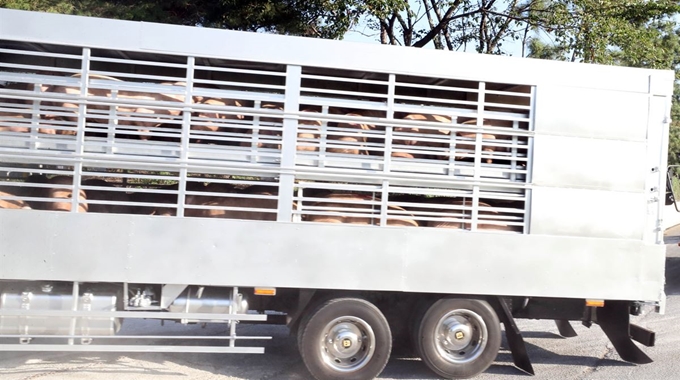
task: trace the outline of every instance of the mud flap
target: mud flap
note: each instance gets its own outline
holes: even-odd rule
[[[607,301],[604,307],[597,308],[597,322],[611,342],[622,360],[637,364],[645,364],[653,362],[631,339],[630,308],[629,302],[623,301]],[[633,331],[637,332],[634,326]]]
[[[528,355],[524,341],[520,331],[515,322],[509,307],[504,299],[496,297],[490,297],[488,301],[496,312],[500,320],[504,324],[506,337],[513,359],[515,366],[527,373],[533,375],[535,374],[530,360]]]
[[[556,325],[561,336],[568,338],[577,336],[577,334],[571,325],[568,320],[555,320]]]

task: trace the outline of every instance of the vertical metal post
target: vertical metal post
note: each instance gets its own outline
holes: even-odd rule
[[[107,144],[106,148],[107,154],[113,154],[114,150],[115,134],[118,126],[117,109],[117,105],[109,105],[109,119],[107,129]],[[111,94],[111,99],[116,100],[118,96],[118,89],[112,89]]]
[[[516,171],[518,167],[517,163],[518,153],[518,146],[519,140],[517,135],[512,135],[511,159],[511,168],[512,172],[510,174],[510,182],[517,182],[517,175]],[[513,130],[518,132],[519,128],[519,121],[515,120],[513,123]]]
[[[230,307],[230,314],[235,315],[233,314],[238,314],[238,307],[237,303],[238,299],[238,287],[234,287],[232,290],[232,301]],[[236,325],[237,321],[233,319],[230,322],[230,347],[235,347],[236,333]]]
[[[37,149],[38,134],[38,130],[40,126],[40,102],[37,98],[41,93],[41,84],[35,83],[33,91],[35,97],[32,102],[31,124],[30,137],[30,144],[29,146],[31,150]]]
[[[76,312],[78,309],[79,284],[78,281],[73,283],[72,295],[73,299],[72,306],[72,311]],[[68,345],[74,345],[74,340],[73,336],[75,336],[77,319],[79,317],[75,317],[71,317],[71,322],[69,332],[69,336],[72,336],[68,340]]]
[[[485,82],[479,82],[478,95],[477,113],[476,128],[477,128],[475,140],[474,170],[474,178],[477,182],[481,177],[481,168],[482,140],[482,131],[484,120],[485,91]]]
[[[297,149],[298,119],[300,100],[301,78],[301,66],[288,65],[286,73],[285,98],[284,107],[281,155],[281,160],[277,216],[277,221],[291,222],[292,212],[293,194],[295,182],[295,161]]]
[[[259,161],[258,154],[258,150],[260,131],[260,115],[256,114],[253,117],[252,130],[251,151],[250,162],[254,164]],[[261,100],[255,100],[254,105],[254,110],[261,110]]]
[[[91,50],[88,48],[83,48],[81,67],[81,77],[79,106],[76,136],[76,146],[75,153],[78,160],[74,165],[72,189],[71,212],[78,212],[78,208],[79,202],[85,200],[80,200],[80,185],[83,165],[82,160],[82,156],[84,152],[84,143],[86,120],[87,105],[86,104],[88,93],[89,77]]]
[[[537,90],[536,86],[531,86],[529,124],[528,131],[530,134],[528,138],[528,143],[526,155],[527,160],[525,180],[526,185],[525,196],[524,234],[529,234],[531,231],[531,221],[532,199],[532,189],[533,157],[534,136],[531,133],[535,131],[535,122]]]
[[[182,127],[180,158],[181,166],[179,170],[178,200],[176,213],[177,217],[184,217],[184,211],[186,191],[186,187],[188,172],[187,168],[191,126],[191,108],[193,100],[193,80],[195,68],[195,57],[191,56],[187,58],[185,96],[184,101]]]
[[[645,181],[645,196],[647,200],[647,214],[644,232],[642,237],[643,241],[649,244],[662,244],[664,230],[661,225],[665,202],[666,178],[666,171],[661,168],[667,168],[667,148],[669,136],[670,110],[667,98],[650,94],[648,99],[649,111],[647,122],[647,140],[648,144],[646,164],[647,172],[647,177]]]
[[[383,172],[386,174],[390,173],[391,169],[392,140],[393,136],[393,126],[390,122],[385,128],[385,146]],[[386,117],[388,121],[394,120],[396,78],[396,74],[389,74],[388,82],[387,107]],[[387,218],[389,194],[389,180],[382,180],[381,199],[380,226],[385,226],[387,222]]]
[[[457,127],[456,130],[451,130],[450,132],[449,147],[448,156],[447,175],[451,176],[455,175],[455,166],[456,154],[455,154],[457,142]],[[451,116],[451,126],[458,124],[457,116]]]
[[[128,310],[129,302],[129,287],[127,282],[123,283],[123,308],[124,310]]]
[[[386,179],[382,181],[381,197],[380,220],[380,226],[387,226],[387,215],[389,208],[388,209],[389,191],[389,180]]]
[[[479,209],[480,187],[476,184],[473,188],[472,200],[471,204],[472,208],[471,213],[471,226],[470,231],[476,231],[478,227]]]
[[[322,124],[320,129],[319,150],[318,167],[322,168],[325,167],[326,158],[326,154],[328,135],[328,120],[327,122],[328,110],[329,109],[328,105],[322,105],[322,115],[324,115],[324,119],[322,119]]]
[[[296,223],[302,222],[302,214],[303,210],[302,201],[304,196],[303,191],[303,187],[300,183],[297,189],[297,194],[296,196],[297,200],[295,203],[295,207],[296,213],[293,214],[293,222],[298,222]]]
[[[479,82],[477,112],[475,143],[474,166],[474,181],[477,182],[481,179],[482,145],[482,132],[484,121],[484,113],[486,82]],[[471,231],[477,231],[479,212],[479,199],[480,189],[479,185],[473,186],[471,218]]]
[[[389,122],[385,128],[385,137],[384,144],[385,148],[384,155],[383,172],[387,174],[391,171],[392,137],[393,139],[393,125]],[[388,81],[388,89],[387,106],[386,119],[390,121],[394,120],[395,96],[396,78],[396,74],[390,74]]]
[[[657,244],[663,244],[664,238],[664,230],[661,224],[665,205],[665,192],[667,177],[666,177],[668,162],[668,144],[670,136],[671,110],[672,106],[672,98],[668,97],[665,102],[666,104],[663,119],[663,125],[661,139],[660,165],[658,166],[656,171],[658,176],[658,190],[659,198],[656,212],[657,218],[656,235],[654,241]],[[661,172],[661,168],[663,168],[664,172]],[[661,306],[665,306],[664,302]]]

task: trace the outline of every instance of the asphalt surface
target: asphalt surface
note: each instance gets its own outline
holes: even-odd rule
[[[284,326],[251,325],[239,327],[239,335],[266,335],[274,337],[269,341],[263,341],[266,354],[228,354],[144,353],[140,354],[84,353],[0,352],[0,380],[52,379],[137,380],[178,379],[268,380],[281,379],[301,380],[311,378],[303,364],[294,340]],[[667,254],[666,277],[667,308],[665,316],[649,311],[635,318],[634,322],[657,333],[656,346],[642,349],[656,362],[644,365],[635,365],[622,361],[599,327],[595,324],[589,329],[577,323],[572,324],[579,336],[567,339],[558,335],[554,322],[518,320],[536,374],[534,378],[515,367],[505,341],[495,362],[487,371],[474,379],[530,379],[672,379],[680,376],[680,301],[680,225],[666,231]],[[224,326],[209,326],[204,331],[197,325],[166,324],[163,328],[158,321],[127,321],[124,327],[126,333],[142,333],[159,336],[171,332],[185,335],[209,333],[228,333]],[[421,380],[438,379],[419,359],[394,355],[379,379],[400,379]]]

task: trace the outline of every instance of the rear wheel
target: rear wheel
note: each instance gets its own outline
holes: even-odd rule
[[[391,350],[391,332],[387,321],[378,308],[365,300],[354,298],[339,298],[325,302],[303,319],[300,327],[301,331],[298,337],[300,353],[307,368],[317,380],[348,380],[373,379],[381,373],[388,361]]]
[[[445,298],[437,301],[427,310],[421,319],[417,334],[416,348],[423,360],[429,368],[442,377],[459,379],[472,377],[486,370],[494,361],[500,348],[501,336],[500,322],[492,307],[486,302],[481,300]]]

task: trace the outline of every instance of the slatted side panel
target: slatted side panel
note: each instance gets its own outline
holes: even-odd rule
[[[293,222],[316,222],[528,232],[527,213],[530,193],[533,87],[446,78],[433,78],[302,66],[301,77],[293,76],[284,64],[243,62],[223,59],[1,42],[0,50],[0,207],[187,217],[210,217],[277,221],[277,213],[290,207]],[[284,141],[284,125],[296,127],[291,140]],[[279,179],[293,174],[293,182]],[[295,158],[282,166],[285,156]]]

